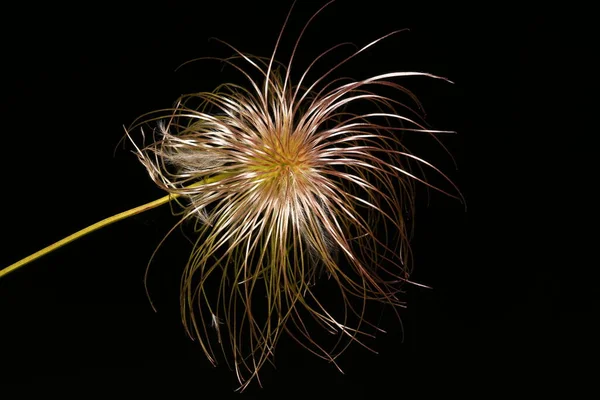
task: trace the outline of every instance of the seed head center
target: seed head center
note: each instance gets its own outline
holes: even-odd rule
[[[264,148],[264,156],[260,163],[268,181],[272,184],[282,184],[287,185],[292,184],[293,186],[306,180],[306,174],[309,169],[308,153],[299,141],[290,136],[282,138],[278,138],[270,143],[265,143]]]

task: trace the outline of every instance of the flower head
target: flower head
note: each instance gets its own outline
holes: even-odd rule
[[[156,141],[137,149],[139,158],[155,183],[163,189],[186,199],[183,220],[196,219],[196,234],[194,246],[181,280],[181,305],[183,322],[191,337],[198,339],[210,362],[216,363],[215,348],[221,347],[243,387],[257,377],[261,367],[272,360],[278,340],[285,332],[316,354],[332,362],[347,345],[341,340],[328,349],[315,341],[309,319],[327,331],[357,342],[365,333],[364,302],[371,300],[402,306],[398,294],[410,271],[409,227],[405,217],[412,212],[414,181],[429,185],[413,171],[417,168],[437,168],[412,154],[401,142],[402,132],[436,133],[427,129],[403,99],[420,106],[415,96],[397,81],[410,76],[439,77],[419,72],[391,72],[360,80],[328,79],[334,70],[382,38],[363,47],[314,80],[309,81],[311,68],[338,45],[317,57],[295,82],[290,70],[299,40],[287,65],[275,63],[275,51],[270,59],[252,57],[233,49],[237,56],[224,61],[247,78],[247,87],[226,83],[213,92],[183,95],[172,108],[146,117],[143,122],[155,122]],[[312,287],[321,275],[336,283],[343,306],[339,313],[327,309]],[[396,96],[377,94],[375,89],[393,90]]]

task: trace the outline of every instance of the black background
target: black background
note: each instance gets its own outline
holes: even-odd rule
[[[450,78],[454,84],[412,77],[404,82],[423,101],[431,126],[458,132],[443,138],[459,168],[429,140],[415,141],[413,150],[442,168],[458,185],[467,199],[468,209],[452,198],[419,190],[415,240],[415,280],[431,286],[433,290],[409,287],[406,296],[408,308],[401,311],[403,330],[388,309],[379,323],[386,332],[370,343],[379,356],[353,345],[339,361],[346,375],[284,339],[276,353],[277,370],[266,367],[262,376],[263,389],[252,386],[242,397],[330,395],[353,398],[411,393],[475,393],[483,397],[500,390],[549,389],[569,376],[569,356],[579,351],[580,336],[572,333],[584,315],[568,309],[562,296],[565,286],[531,250],[528,223],[515,209],[531,207],[534,185],[513,162],[523,158],[523,144],[538,140],[537,120],[544,112],[545,66],[550,54],[548,32],[551,26],[543,10],[512,10],[490,7],[449,7],[376,0],[365,2],[338,1],[324,11],[311,26],[301,44],[296,65],[305,66],[322,51],[344,40],[363,45],[398,28],[411,30],[385,40],[351,62],[339,73],[357,78],[398,70],[424,71]],[[217,37],[250,54],[270,56],[291,1],[275,2],[159,2],[144,6],[95,4],[10,7],[4,12],[2,120],[2,265],[9,264],[93,222],[161,196],[133,154],[121,148],[112,156],[126,126],[142,113],[170,106],[180,93],[212,89],[233,74],[210,62],[175,72],[177,65],[195,57],[232,55],[231,50],[208,38]],[[147,260],[174,220],[167,207],[124,221],[84,238],[0,280],[0,381],[17,390],[41,389],[47,393],[71,392],[87,398],[90,390],[105,389],[119,393],[124,387],[142,393],[158,390],[181,391],[204,398],[233,395],[236,379],[224,364],[212,369],[199,347],[185,336],[178,313],[178,279],[190,249],[173,239],[158,257],[149,283],[159,312],[154,314],[144,294],[142,279]],[[323,1],[298,1],[281,44],[280,60],[285,60],[302,26]]]

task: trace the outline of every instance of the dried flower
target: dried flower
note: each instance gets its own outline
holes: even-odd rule
[[[220,348],[237,375],[241,390],[258,377],[262,366],[273,359],[278,340],[285,333],[317,355],[333,363],[349,344],[370,335],[367,328],[379,329],[365,318],[366,303],[372,301],[393,305],[394,310],[404,305],[399,295],[411,272],[410,231],[409,222],[414,207],[414,186],[416,181],[459,199],[460,192],[445,175],[429,162],[412,154],[402,141],[403,133],[432,135],[441,132],[427,129],[418,113],[400,100],[404,99],[421,108],[416,96],[396,81],[416,76],[444,79],[422,72],[389,72],[361,80],[331,79],[333,72],[369,47],[400,30],[376,40],[351,54],[314,80],[310,78],[314,66],[344,44],[335,46],[319,55],[298,77],[290,70],[302,35],[312,20],[328,3],[313,15],[300,34],[287,65],[276,63],[275,57],[284,28],[280,34],[270,59],[248,56],[230,46],[237,56],[222,61],[240,72],[249,85],[223,84],[213,92],[182,95],[173,108],[144,115],[129,128],[128,132],[151,125],[155,140],[150,145],[133,143],[137,154],[153,181],[169,194],[165,197],[105,219],[63,239],[1,270],[1,277],[66,244],[100,228],[174,200],[183,206],[183,216],[176,226],[190,220],[195,222],[196,238],[181,280],[181,308],[183,324],[191,337],[198,340],[210,362],[216,363],[215,349]],[[324,275],[336,286],[342,306],[331,310],[313,285]],[[421,172],[428,168],[442,175],[459,194],[455,196],[428,183]],[[338,336],[331,347],[317,341],[314,330],[319,327]]]
[[[327,349],[317,343],[305,320],[309,317],[326,330],[357,342],[365,332],[364,308],[351,300],[387,302],[395,307],[404,305],[397,295],[410,273],[409,231],[405,216],[413,211],[413,182],[429,183],[414,172],[415,167],[432,169],[445,176],[430,163],[410,153],[401,142],[401,132],[437,133],[420,124],[418,114],[395,97],[375,93],[374,88],[390,89],[421,107],[416,97],[396,80],[413,76],[440,77],[420,72],[391,72],[356,81],[327,80],[334,70],[383,38],[378,39],[352,54],[312,82],[307,82],[311,68],[338,45],[317,57],[295,82],[292,77],[291,69],[299,38],[287,66],[275,62],[275,55],[281,34],[271,59],[248,56],[231,47],[238,56],[222,61],[234,67],[247,79],[248,87],[225,83],[212,93],[197,93],[181,97],[173,108],[147,115],[133,127],[154,123],[155,142],[135,149],[153,181],[164,190],[188,200],[182,220],[196,219],[197,234],[194,246],[181,281],[181,317],[190,336],[198,340],[211,363],[217,363],[214,350],[216,342],[231,361],[243,390],[256,377],[264,363],[272,360],[278,339],[285,332],[319,356],[332,362],[346,347],[342,341]],[[312,290],[316,280],[322,273],[337,284],[344,306],[341,319],[325,307]],[[354,317],[355,327],[347,324]]]

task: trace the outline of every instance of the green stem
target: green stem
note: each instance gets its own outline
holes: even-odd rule
[[[141,213],[150,210],[167,203],[180,196],[177,194],[169,194],[161,198],[134,208],[109,217],[93,224],[54,243],[8,266],[0,271],[0,278],[59,248],[92,232],[116,222]],[[223,174],[205,180],[189,186],[189,188],[203,184],[213,183],[223,178]]]

